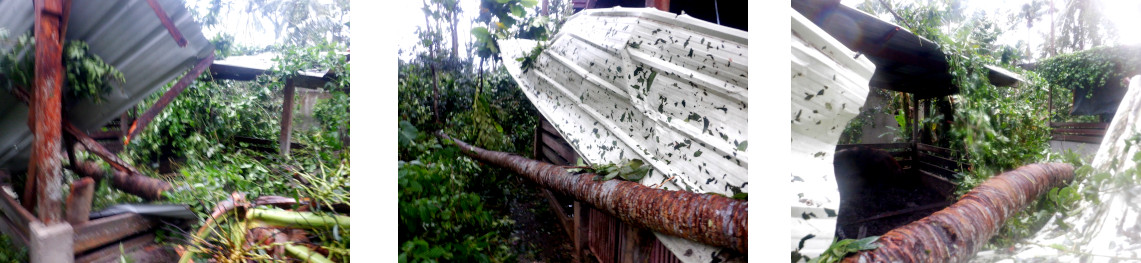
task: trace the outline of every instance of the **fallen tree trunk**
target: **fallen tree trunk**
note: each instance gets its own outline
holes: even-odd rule
[[[96,163],[87,161],[80,161],[72,167],[75,172],[82,176],[89,177],[96,179],[101,179],[109,175],[111,184],[115,188],[150,201],[163,199],[163,193],[171,189],[171,185],[167,182],[159,179],[146,176],[139,173],[131,173],[113,169],[109,174],[105,171]]]
[[[1074,169],[1071,165],[1062,163],[1051,163],[1047,164],[1030,164],[994,177],[973,189],[954,204],[927,217],[892,230],[881,236],[878,242],[881,246],[874,250],[862,251],[844,258],[843,262],[966,262],[992,237],[1009,217],[1024,209],[1052,188],[1068,185],[1074,176]]]
[[[593,181],[594,174],[573,175],[561,167],[502,152],[491,151],[469,145],[462,141],[454,139],[439,131],[438,136],[452,141],[467,155],[475,159],[509,169],[534,181],[541,186],[586,202],[601,210],[635,226],[711,245],[730,248],[740,252],[746,252],[748,235],[747,218],[748,202],[717,195],[702,194],[685,191],[674,191],[651,188],[635,182],[619,180]]]

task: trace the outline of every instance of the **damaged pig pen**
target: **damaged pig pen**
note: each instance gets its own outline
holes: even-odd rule
[[[797,205],[805,208],[793,212],[795,226],[791,244],[794,262],[826,256],[836,261],[847,252],[873,247],[875,238],[949,207],[967,192],[996,175],[1030,163],[1045,162],[1048,134],[1045,111],[1025,106],[1030,102],[1047,100],[1044,84],[1037,76],[1001,63],[964,46],[959,39],[941,35],[938,30],[907,28],[833,1],[804,0],[792,2],[794,52],[797,56],[793,61],[793,110],[794,154],[803,159],[832,164],[829,171],[793,171],[792,183],[817,186],[797,198]],[[996,238],[969,241],[1002,245],[1018,237],[1008,233],[1028,228],[1029,213],[1039,212],[1044,204],[1028,210],[1009,212],[986,236]],[[853,82],[861,89],[855,94],[837,95],[836,86],[850,86],[851,72],[867,74]],[[834,105],[842,103],[860,110],[837,113]],[[931,5],[905,5],[897,8],[929,9]],[[1037,213],[1034,220],[1048,215]],[[849,32],[873,32],[868,34],[853,34]],[[953,260],[972,257],[960,255]],[[862,102],[854,104],[844,99]]]
[[[215,55],[233,52],[214,50],[214,44],[203,36],[198,23],[180,1],[171,0],[94,2],[50,0],[46,1],[0,1],[0,51],[0,85],[0,169],[0,231],[7,246],[0,248],[6,259],[35,262],[103,262],[123,260],[173,262],[198,244],[179,250],[170,244],[185,244],[191,233],[179,233],[201,219],[209,194],[201,192],[226,187],[260,196],[291,195],[293,206],[275,203],[292,211],[307,210],[301,217],[252,205],[248,210],[258,224],[310,228],[308,232],[291,231],[293,243],[277,245],[284,251],[313,260],[320,258],[340,262],[348,260],[347,70],[343,70],[347,57],[329,52],[320,62],[341,63],[337,69],[324,68],[320,74],[299,74],[276,69],[237,69],[253,75],[272,74],[282,79],[299,79],[299,87],[324,86],[339,92],[337,99],[318,102],[316,108],[344,121],[331,130],[324,127],[293,132],[289,121],[272,122],[281,125],[284,149],[301,149],[292,155],[303,161],[291,161],[287,150],[264,155],[243,152],[247,148],[238,148],[214,155],[209,164],[179,164],[184,177],[169,173],[158,175],[149,164],[156,160],[133,154],[141,148],[154,146],[156,133],[196,140],[211,147],[240,146],[248,143],[229,141],[233,138],[208,138],[171,133],[171,118],[189,113],[186,96],[221,90],[235,90],[202,74],[216,65]],[[224,167],[248,167],[274,174],[275,189],[270,190],[244,181],[242,185],[226,182],[234,178],[201,178],[201,166]],[[311,221],[335,212],[334,231],[296,220]],[[309,134],[331,132],[345,135],[331,139]],[[130,121],[126,117],[137,106],[146,109]],[[118,117],[118,128],[110,131],[106,126]],[[279,107],[287,117],[294,106]],[[274,80],[260,85],[284,86]],[[333,43],[323,48],[345,50]],[[343,103],[343,109],[325,102]],[[112,136],[116,142],[99,141]],[[203,107],[188,107],[198,113]],[[290,137],[306,144],[291,143]],[[209,182],[228,185],[202,185]]]
[[[4,249],[24,249],[28,258],[18,259],[34,262],[82,262],[103,261],[126,255],[142,260],[161,260],[173,253],[154,244],[155,233],[160,227],[178,224],[186,219],[188,211],[185,205],[127,205],[128,209],[91,211],[99,179],[108,178],[112,186],[147,200],[160,200],[171,184],[144,175],[97,143],[89,135],[94,127],[113,117],[116,108],[134,104],[169,80],[182,74],[188,65],[208,60],[201,57],[214,51],[196,26],[185,22],[171,23],[171,17],[186,18],[190,13],[173,1],[160,0],[131,4],[57,0],[0,2],[5,15],[0,21],[0,47],[5,52],[0,67],[5,92],[0,95],[0,170],[5,170],[0,205],[0,230],[15,245]],[[74,158],[78,154],[94,155],[112,166],[113,172],[89,169]],[[131,39],[116,37],[128,26],[150,32]],[[118,5],[122,12],[116,16],[91,11]],[[148,60],[147,78],[137,79],[144,69],[129,65]],[[71,170],[82,177],[71,181],[64,169]],[[107,45],[108,33],[117,45]],[[90,31],[99,31],[107,34],[91,36]],[[180,31],[187,31],[187,37],[181,37]],[[77,25],[99,25],[95,27],[72,26]],[[133,52],[118,53],[128,48]],[[122,54],[132,58],[124,61]]]

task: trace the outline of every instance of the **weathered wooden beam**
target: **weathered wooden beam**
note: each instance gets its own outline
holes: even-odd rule
[[[113,153],[108,150],[92,138],[88,136],[77,127],[68,122],[64,126],[65,130],[70,134],[75,137],[78,142],[86,149],[86,151],[101,158],[117,170],[130,173],[131,174],[140,174],[134,167],[119,158]]]
[[[560,221],[558,222],[562,225],[568,236],[573,236],[573,224],[571,221],[574,219],[565,215],[557,199],[552,192],[548,189],[540,189],[551,207],[552,211]]]
[[[717,195],[703,194],[685,191],[674,191],[652,188],[633,182],[620,180],[594,181],[594,174],[572,175],[562,167],[529,159],[508,153],[491,151],[475,147],[440,132],[437,135],[456,144],[464,154],[475,159],[509,169],[532,180],[541,186],[583,201],[629,224],[661,233],[716,246],[729,248],[741,252],[746,251],[748,240],[747,218],[748,202]]]
[[[919,220],[892,230],[882,235],[877,243],[882,246],[874,250],[862,251],[844,258],[842,262],[966,262],[996,234],[1005,221],[1054,188],[1066,185],[1074,179],[1074,166],[1062,163],[1027,165],[995,176],[973,189],[954,204]]]
[[[148,231],[158,224],[151,220],[147,219],[140,215],[132,213],[127,213],[93,220],[84,224],[75,226],[74,253],[78,254],[85,251],[99,247],[132,235]]]
[[[6,193],[0,193],[0,212],[3,212],[5,218],[15,226],[12,226],[26,238],[30,233],[29,224],[38,220],[34,215],[24,208],[14,199]],[[3,185],[3,187],[12,187],[9,185]]]
[[[168,105],[188,86],[212,64],[215,58],[213,52],[201,60],[185,75],[157,100],[154,105],[137,118],[130,127],[129,134],[124,141],[124,145],[129,145],[131,139],[137,137],[156,116]]]
[[[187,40],[183,36],[176,26],[174,25],[169,16],[163,9],[156,0],[147,0],[147,2],[156,14],[165,28],[166,28],[171,36],[178,45],[180,47],[185,47],[187,44]]]
[[[284,157],[289,157],[290,153],[290,142],[291,136],[295,89],[292,78],[290,78],[285,85],[283,106],[280,123],[279,144],[279,153]]]
[[[587,214],[589,210],[584,204],[576,200],[573,205],[574,209],[573,219],[574,223],[574,234],[572,235],[573,245],[575,250],[573,254],[576,262],[581,263],[590,262],[586,252],[589,248],[586,242],[588,238],[588,231],[589,219]]]
[[[85,177],[72,184],[66,205],[66,221],[73,225],[80,225],[89,221],[95,182],[92,177]]]
[[[46,225],[62,222],[62,196],[60,186],[62,178],[61,163],[61,92],[63,88],[62,41],[61,28],[64,0],[35,0],[34,5],[35,14],[34,33],[36,42],[35,47],[35,78],[30,113],[34,122],[33,138],[29,168],[29,181],[33,182],[34,196],[25,196],[25,198],[34,199],[37,216]]]
[[[146,233],[118,242],[121,245],[106,246],[102,248],[94,250],[77,257],[75,262],[79,263],[102,262],[119,262],[120,256],[145,247],[154,244],[155,237],[155,233]],[[135,262],[160,262],[158,261],[148,261],[132,257]]]

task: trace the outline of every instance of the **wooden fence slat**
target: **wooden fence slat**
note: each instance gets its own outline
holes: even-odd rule
[[[1052,135],[1069,135],[1092,136],[1103,136],[1107,133],[1105,129],[1091,129],[1069,128],[1057,128],[1052,131]]]
[[[837,145],[836,149],[839,150],[851,148],[856,147],[864,147],[878,149],[887,151],[891,152],[902,151],[910,151],[912,147],[910,143],[883,143],[881,144],[847,144]]]
[[[941,156],[929,154],[921,151],[916,153],[918,161],[923,162],[951,170],[957,170],[961,169],[962,164],[958,162]]]
[[[957,172],[940,167],[926,162],[919,161],[914,163],[918,170],[922,171],[926,171],[931,173],[945,178],[946,179],[952,178]]]
[[[29,222],[38,221],[30,212],[26,210],[14,199],[6,193],[0,193],[0,211],[2,211],[8,221],[15,225],[15,229],[26,237],[29,235]],[[4,186],[11,187],[10,185],[6,185]]]
[[[1056,128],[1076,128],[1099,129],[1107,129],[1110,123],[1083,123],[1061,122],[1051,122],[1049,126]]]
[[[921,175],[921,183],[928,187],[928,188],[933,189],[941,195],[945,197],[950,197],[958,185],[959,184],[954,183],[947,179],[924,170],[919,170],[919,174]]]
[[[1076,142],[1089,143],[1101,143],[1103,137],[1088,136],[1074,135],[1070,135],[1061,134],[1053,136],[1053,140],[1064,141]]]
[[[935,153],[940,156],[953,156],[956,151],[949,149],[935,146],[921,143],[917,143],[916,148],[920,151],[927,151]]]

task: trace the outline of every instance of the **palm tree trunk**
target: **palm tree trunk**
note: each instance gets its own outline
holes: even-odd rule
[[[454,142],[464,154],[475,159],[509,169],[534,181],[541,186],[585,202],[627,223],[658,232],[716,246],[730,248],[744,253],[747,249],[748,231],[747,222],[748,202],[722,196],[651,188],[635,182],[619,180],[593,181],[594,174],[572,175],[562,167],[508,153],[485,150],[452,138],[441,131],[437,133],[440,138]]]
[[[954,204],[927,217],[892,230],[880,237],[878,242],[881,246],[874,250],[863,251],[846,257],[842,262],[966,262],[996,233],[1006,220],[1019,211],[1024,209],[1052,188],[1067,185],[1074,178],[1074,169],[1071,165],[1062,163],[1049,163],[1047,164],[1030,164],[994,177],[973,189]]]

